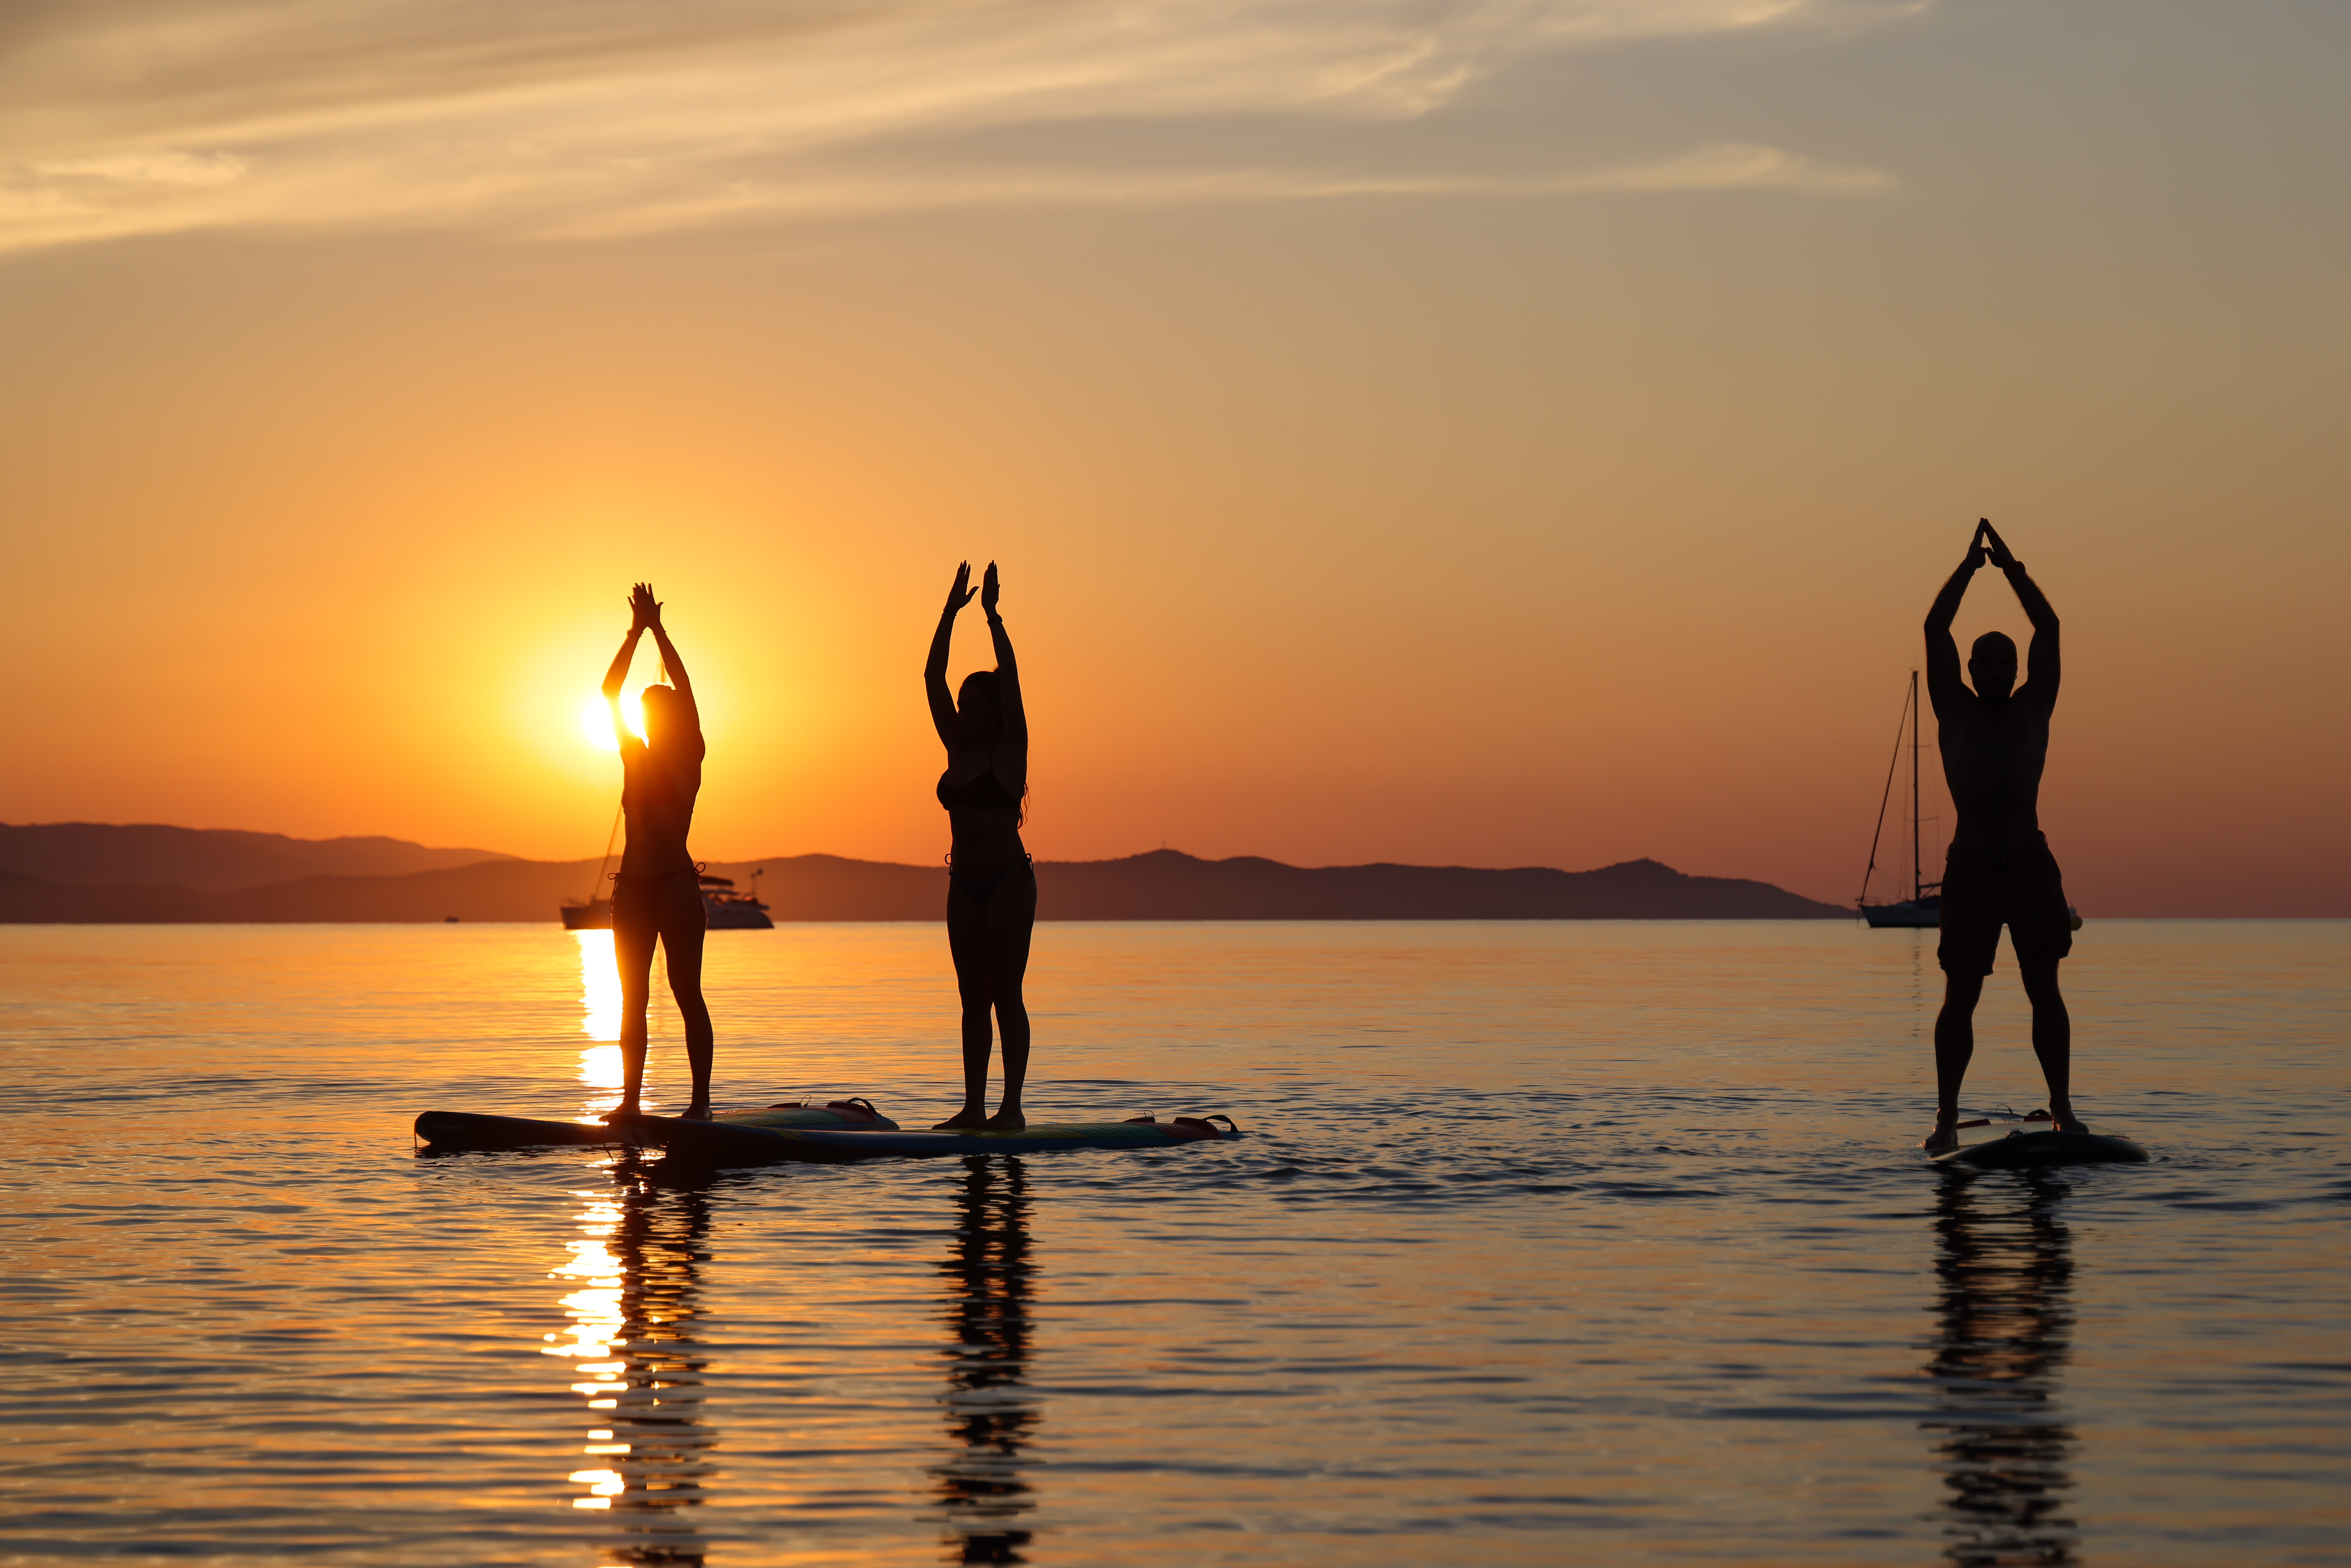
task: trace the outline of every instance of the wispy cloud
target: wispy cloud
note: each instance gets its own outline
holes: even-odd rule
[[[1641,38],[1698,37],[1802,23],[1820,15],[1818,0],[1280,0],[1261,4],[1013,0],[760,5],[743,0],[92,0],[0,19],[0,249],[204,227],[471,225],[545,236],[640,232],[755,217],[977,204],[1228,201],[1761,188],[1851,195],[1886,188],[1882,173],[1823,168],[1768,146],[1711,146],[1653,165],[1530,177],[1270,168],[1187,144],[1186,128],[1414,121],[1456,104],[1483,78],[1544,52]],[[1110,152],[1114,127],[1153,132]]]
[[[1873,169],[1825,166],[1802,156],[1766,145],[1718,142],[1659,162],[1598,172],[1574,183],[1577,189],[1669,192],[1679,191],[1777,190],[1827,195],[1866,195],[1890,191],[1896,183],[1891,175]]]

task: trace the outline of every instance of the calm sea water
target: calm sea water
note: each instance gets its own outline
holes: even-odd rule
[[[604,1151],[416,1158],[408,1123],[427,1106],[575,1116],[611,1103],[615,1001],[601,939],[534,926],[0,928],[8,1395],[0,1406],[0,1560],[393,1564],[852,1563],[2351,1563],[2351,1144],[2343,1130],[2351,924],[2094,924],[2067,967],[2085,1113],[2149,1145],[2153,1166],[1945,1178],[1914,1154],[1931,1100],[1932,936],[1824,925],[1044,925],[1037,936],[1034,1116],[1228,1112],[1247,1138],[1164,1152],[784,1167],[689,1180]],[[714,935],[709,964],[725,1103],[861,1092],[912,1125],[954,1108],[954,997],[939,931],[870,925]],[[2040,1103],[2006,954],[1984,1006],[1971,1103]],[[674,1014],[654,1038],[656,1096],[677,1103],[684,1077]]]

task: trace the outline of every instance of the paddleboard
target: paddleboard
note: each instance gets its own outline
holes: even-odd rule
[[[1962,1124],[1958,1133],[1959,1146],[1931,1156],[1935,1166],[1977,1170],[2011,1169],[2099,1163],[2147,1163],[2150,1157],[2144,1146],[2111,1130],[2094,1126],[2080,1132],[2056,1132],[2047,1120],[1994,1120],[1972,1126]]]
[[[726,1122],[697,1123],[652,1117],[634,1124],[641,1136],[676,1155],[722,1166],[802,1162],[834,1163],[881,1157],[921,1157],[1091,1150],[1158,1149],[1238,1136],[1229,1118],[1178,1117],[1165,1123],[1144,1117],[1130,1121],[1032,1124],[1021,1131],[914,1131],[810,1126],[756,1127]]]
[[[674,1118],[648,1117],[636,1124],[613,1124],[549,1120],[429,1110],[416,1117],[413,1131],[431,1152],[498,1150],[567,1145],[653,1145],[659,1140],[642,1129],[652,1124],[670,1124]],[[898,1124],[875,1111],[869,1102],[855,1098],[818,1106],[791,1102],[752,1110],[724,1112],[715,1124],[680,1124],[688,1126],[718,1125],[760,1129],[802,1127],[895,1131]]]

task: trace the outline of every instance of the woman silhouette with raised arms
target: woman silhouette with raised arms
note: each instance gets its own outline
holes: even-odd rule
[[[638,583],[631,594],[632,626],[602,684],[625,776],[622,800],[627,839],[612,897],[614,946],[622,999],[620,1043],[625,1074],[622,1100],[608,1121],[637,1116],[646,1058],[650,968],[657,936],[664,951],[669,982],[682,1017],[694,1089],[685,1119],[709,1120],[715,1029],[700,985],[706,918],[695,863],[687,851],[687,835],[702,777],[705,746],[687,673],[661,621],[661,607],[648,584]],[[650,629],[674,685],[650,685],[642,693],[645,738],[640,742],[622,717],[621,695],[638,642]]]
[[[990,562],[978,594],[992,638],[998,668],[968,674],[952,700],[945,679],[956,616],[973,596],[968,562],[960,564],[931,645],[925,673],[929,708],[949,761],[936,786],[937,799],[949,813],[953,831],[946,922],[960,993],[965,1102],[961,1110],[936,1128],[1019,1130],[1027,1125],[1020,1103],[1029,1049],[1029,1024],[1021,992],[1037,904],[1037,881],[1019,833],[1024,817],[1029,737],[1013,650],[998,612],[999,582],[997,566]],[[991,1047],[991,1009],[1003,1035],[1004,1088],[1000,1107],[993,1118],[985,1114],[986,1086]]]

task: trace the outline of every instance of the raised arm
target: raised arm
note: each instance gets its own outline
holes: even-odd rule
[[[1984,563],[1985,552],[1980,542],[1988,524],[1980,523],[1964,559],[1935,599],[1925,623],[1927,680],[1931,706],[1938,712],[1962,693],[1961,663],[1950,629],[1972,576]]]
[[[2027,651],[2026,681],[2017,693],[2020,697],[2028,695],[2043,705],[2053,705],[2061,678],[2059,621],[2046,598],[1988,522],[1981,525],[1989,541],[1989,554],[1992,564],[2002,570],[2034,630]]]
[[[967,604],[974,592],[969,587],[970,570],[967,561],[960,564],[933,639],[925,669],[925,682],[928,704],[939,738],[952,756],[957,743],[959,729],[953,696],[946,686],[946,676],[955,621],[959,611]]]
[[[646,625],[640,608],[639,594],[645,592],[642,584],[631,597],[632,621],[631,627],[602,684],[601,691],[608,706],[616,740],[624,747],[636,740],[633,733],[627,727],[621,715],[620,696],[638,643]]]
[[[1029,737],[1013,647],[997,608],[1000,589],[998,567],[992,561],[986,570],[981,594],[982,607],[987,622],[997,661],[1004,741],[1019,745],[1024,755]]]

